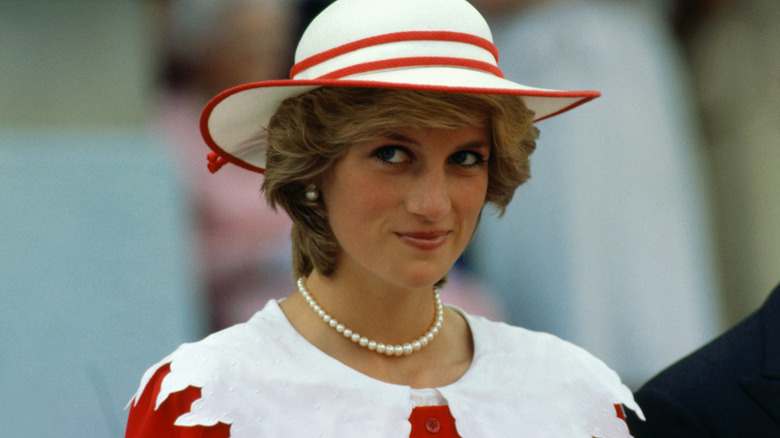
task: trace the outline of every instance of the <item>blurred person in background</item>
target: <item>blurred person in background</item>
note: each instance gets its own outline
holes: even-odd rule
[[[502,65],[507,77],[523,77],[551,84],[589,84],[603,92],[603,98],[571,117],[550,120],[540,128],[551,146],[533,156],[534,178],[520,190],[501,221],[486,215],[467,259],[487,285],[504,298],[511,323],[551,332],[596,352],[619,371],[629,385],[636,387],[657,371],[715,335],[719,329],[719,282],[715,272],[708,199],[710,195],[689,79],[662,2],[474,0],[490,21],[496,45],[505,55]],[[573,143],[573,148],[558,147]]]
[[[292,62],[292,49],[297,12],[293,3],[286,0],[174,0],[166,4],[167,29],[164,34],[166,54],[163,89],[155,120],[166,141],[173,149],[191,200],[193,220],[198,239],[196,246],[201,279],[207,293],[213,329],[222,328],[247,319],[269,299],[281,296],[292,275],[289,266],[289,240],[290,220],[284,213],[270,211],[259,193],[263,175],[228,168],[216,175],[209,174],[205,157],[207,149],[198,131],[200,114],[209,99],[222,90],[255,80],[279,79],[286,77]]]
[[[690,59],[698,106],[706,141],[706,149],[713,171],[717,233],[729,324],[735,323],[759,306],[780,276],[780,145],[780,9],[780,2],[773,0],[680,0],[688,14],[681,14],[678,26]]]
[[[717,220],[729,320],[739,322],[721,336],[682,359],[650,380],[637,391],[636,398],[646,413],[647,421],[642,423],[629,416],[632,431],[637,438],[696,438],[737,437],[768,438],[780,435],[780,284],[767,297],[766,293],[780,274],[780,203],[778,199],[780,155],[780,51],[777,47],[780,36],[780,2],[765,0],[685,0],[678,2],[677,29],[689,53],[696,86],[696,95],[707,141],[707,150],[715,172]]]

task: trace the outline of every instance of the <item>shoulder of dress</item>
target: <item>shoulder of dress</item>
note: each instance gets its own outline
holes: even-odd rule
[[[548,333],[534,331],[500,322],[493,322],[481,317],[467,316],[475,341],[476,360],[486,362],[479,368],[487,371],[488,379],[498,375],[496,385],[500,384],[510,393],[539,394],[540,398],[549,391],[563,395],[555,404],[563,406],[566,399],[573,403],[571,410],[576,411],[581,403],[589,403],[598,400],[607,408],[613,405],[623,405],[636,412],[639,417],[643,418],[641,410],[634,400],[631,390],[623,384],[618,374],[605,363],[581,347]],[[514,364],[510,369],[505,364]]]
[[[574,366],[589,365],[600,369],[609,368],[605,363],[584,349],[570,342],[549,333],[530,330],[505,323],[492,321],[482,317],[468,315],[468,320],[477,344],[481,346],[484,354],[500,354],[506,356],[516,356],[520,358],[533,358],[535,362],[544,361],[551,361],[563,366]]]
[[[278,307],[269,313],[261,312],[246,323],[214,334],[200,341],[183,345],[151,368],[144,376],[137,398],[153,386],[160,391],[155,400],[158,406],[190,387],[200,388],[200,397],[192,401],[189,411],[177,417],[174,424],[180,426],[211,426],[217,423],[230,424],[230,435],[236,438],[248,438],[260,436],[306,436],[314,428],[329,436],[386,436],[404,427],[410,427],[407,419],[411,408],[408,389],[403,386],[380,384],[370,379],[358,379],[354,371],[327,359],[326,355],[307,343],[288,323]],[[165,365],[170,363],[170,372],[160,379],[151,379]],[[374,419],[367,425],[365,419],[380,411],[386,415]],[[311,366],[320,359],[323,363]]]
[[[170,365],[170,372],[163,378],[155,404],[155,409],[167,399],[170,394],[181,391],[189,387],[204,388],[211,382],[228,379],[240,379],[241,369],[239,365],[245,363],[253,351],[267,351],[268,335],[262,336],[264,321],[259,313],[249,321],[216,332],[196,342],[184,343],[152,366],[143,374],[139,387],[130,403],[135,405],[156,372],[166,365]]]

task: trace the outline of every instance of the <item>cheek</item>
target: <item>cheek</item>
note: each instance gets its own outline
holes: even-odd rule
[[[349,178],[331,182],[325,195],[325,202],[328,212],[332,229],[337,235],[344,232],[353,233],[371,226],[371,223],[382,219],[398,203],[397,190],[393,190],[396,186],[381,179],[369,177],[363,177],[358,174],[353,174]]]
[[[460,212],[469,217],[478,217],[485,203],[488,182],[487,177],[481,178],[477,181],[472,181],[468,184],[462,185],[456,192],[456,196],[453,198],[459,207]]]
[[[368,214],[375,214],[388,208],[396,201],[398,184],[381,178],[369,177],[362,178],[356,177],[354,182],[356,189],[352,200],[350,200],[353,208],[364,211]]]

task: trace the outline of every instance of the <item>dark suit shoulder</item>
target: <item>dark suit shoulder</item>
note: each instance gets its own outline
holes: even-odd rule
[[[638,392],[648,389],[664,392],[679,399],[692,401],[697,399],[708,400],[715,394],[724,395],[723,391],[738,390],[736,375],[757,375],[761,372],[762,333],[759,313],[756,312],[717,338],[669,367],[647,382]]]
[[[780,436],[780,424],[765,409],[746,388],[746,382],[759,382],[766,370],[765,342],[774,342],[766,336],[780,318],[780,287],[772,294],[763,307],[717,338],[666,369],[650,380],[634,394],[648,421],[641,423],[634,417],[629,419],[629,425],[636,438],[673,437],[744,437],[759,438]]]

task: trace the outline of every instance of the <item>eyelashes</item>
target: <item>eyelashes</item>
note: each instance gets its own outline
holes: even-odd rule
[[[414,156],[410,150],[402,146],[382,146],[372,152],[372,156],[382,164],[390,166],[399,166],[413,162]],[[487,157],[483,154],[477,151],[465,149],[453,153],[448,159],[449,163],[467,168],[481,165],[487,161]]]
[[[384,146],[375,150],[371,155],[383,164],[396,166],[411,162],[412,155],[408,149],[400,146]]]
[[[450,157],[450,161],[454,163],[459,165],[469,167],[474,166],[478,166],[486,161],[486,157],[482,154],[476,151],[468,150],[463,150],[457,152]]]

